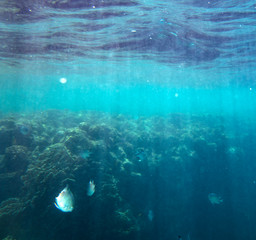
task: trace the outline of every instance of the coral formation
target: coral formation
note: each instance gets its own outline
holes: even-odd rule
[[[171,221],[186,213],[189,202],[196,184],[204,178],[213,178],[216,173],[224,169],[225,161],[218,160],[233,157],[238,153],[241,158],[243,154],[242,150],[233,143],[232,148],[226,146],[227,137],[222,133],[221,126],[218,122],[210,127],[204,122],[202,118],[194,117],[187,118],[179,114],[162,117],[135,118],[119,115],[113,115],[97,112],[86,112],[74,113],[66,111],[50,110],[45,112],[23,115],[16,115],[4,116],[0,121],[0,229],[6,229],[0,233],[0,238],[11,239],[22,237],[29,239],[61,239],[65,236],[74,239],[133,239],[142,234],[148,232],[148,222],[147,215],[150,207],[152,213],[159,208],[166,209],[166,217]],[[74,210],[71,214],[75,225],[75,237],[70,236],[68,224],[72,225],[69,215],[63,215],[56,210],[53,203],[59,191],[68,185],[73,192],[75,199]],[[86,193],[88,184],[91,179],[96,183],[96,190],[93,196],[88,197]],[[154,213],[154,221],[160,221],[158,214]],[[153,204],[149,199],[157,199],[158,205]],[[215,161],[215,167],[219,165],[219,169],[215,170],[211,161]],[[192,164],[197,164],[198,168],[191,168]],[[167,209],[180,209],[175,212]],[[15,230],[15,226],[23,226]],[[27,222],[25,227],[21,222]]]
[[[3,167],[6,172],[23,171],[25,171],[29,162],[28,161],[28,155],[27,153],[28,151],[26,147],[18,145],[13,145],[11,146],[6,148],[4,158],[2,162],[4,167]]]

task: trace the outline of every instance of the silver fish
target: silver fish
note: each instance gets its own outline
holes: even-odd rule
[[[72,212],[74,208],[74,198],[72,193],[69,189],[67,185],[59,194],[58,197],[55,198],[55,202],[54,203],[57,208],[64,212]]]
[[[87,194],[88,196],[92,196],[94,194],[95,190],[95,186],[94,181],[90,180],[88,185]]]

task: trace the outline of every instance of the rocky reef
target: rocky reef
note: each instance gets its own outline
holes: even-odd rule
[[[182,232],[188,231],[184,226],[192,226],[192,215],[194,202],[200,202],[200,193],[216,190],[220,193],[225,192],[228,183],[227,179],[229,175],[228,162],[231,157],[237,161],[245,156],[238,143],[233,142],[232,148],[229,144],[231,138],[223,128],[221,119],[210,117],[187,116],[179,114],[162,117],[133,117],[96,112],[73,112],[54,110],[49,111],[27,114],[5,115],[0,121],[0,239],[114,239],[166,239],[166,235],[174,238]],[[55,197],[67,184],[75,196],[75,206],[73,213],[63,213],[54,206]],[[93,179],[97,187],[94,195],[90,197],[86,195],[88,183]],[[151,216],[147,216],[150,210]]]

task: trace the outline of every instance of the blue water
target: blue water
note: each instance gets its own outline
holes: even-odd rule
[[[165,239],[199,240],[255,239],[256,208],[254,203],[256,194],[255,181],[255,167],[256,73],[256,5],[254,1],[166,0],[155,1],[151,0],[91,0],[1,0],[0,8],[0,185],[4,186],[0,191],[0,239],[45,239],[48,235],[55,239]],[[70,185],[81,211],[71,215],[57,215],[52,202],[67,181]],[[96,184],[95,200],[86,198],[79,187],[86,184],[93,179]],[[115,212],[117,207],[129,220],[134,229],[124,230],[130,226],[126,221],[117,224],[111,210]],[[20,215],[12,214],[13,198],[20,198],[25,206]],[[223,203],[212,205],[207,198],[210,193],[219,194],[223,199]],[[105,185],[110,186],[107,192],[114,192],[121,200],[104,198]],[[81,153],[91,153],[82,159],[85,163],[83,171],[80,167]],[[133,165],[131,173],[126,175],[120,169],[129,168],[130,160]],[[47,174],[52,169],[60,170],[59,174]],[[106,230],[109,226],[118,226],[113,232]],[[67,151],[58,150],[58,146],[64,146]],[[137,233],[133,235],[125,233],[133,230]],[[78,160],[77,165],[68,161]],[[61,161],[65,162],[66,168],[61,165]],[[25,194],[29,188],[33,192]],[[138,150],[141,156],[136,158]],[[6,209],[11,209],[5,216]],[[39,226],[33,222],[40,222]]]
[[[170,3],[165,1],[154,2],[134,1],[96,1],[92,2],[80,1],[55,2],[25,1],[3,1],[1,5],[1,46],[0,50],[1,64],[1,111],[30,111],[52,108],[78,110],[93,109],[97,110],[128,112],[136,114],[182,112],[233,113],[252,115],[255,101],[255,32],[253,28],[255,21],[255,5],[253,1],[230,3],[203,1],[174,1]],[[58,81],[63,77],[67,79],[65,86]]]
[[[233,112],[244,114],[244,110],[251,116],[255,100],[255,32],[253,28],[255,21],[255,3],[251,1],[226,3],[222,1],[213,2],[209,1],[160,1],[92,1],[52,1],[2,1],[1,6],[0,25],[2,45],[0,49],[1,65],[1,111],[41,110],[50,108],[75,109],[100,109],[109,111],[131,112],[135,114],[177,112]],[[68,80],[64,87],[59,81],[63,77]],[[179,96],[174,98],[175,92]]]

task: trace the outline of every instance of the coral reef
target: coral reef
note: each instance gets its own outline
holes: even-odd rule
[[[222,177],[217,180],[217,185],[225,176],[226,159],[237,159],[243,157],[243,151],[233,143],[231,147],[226,144],[227,138],[223,132],[223,128],[218,119],[195,117],[187,117],[180,114],[175,114],[164,117],[147,117],[136,118],[119,115],[114,115],[98,112],[84,112],[74,113],[66,111],[51,110],[43,112],[30,114],[3,116],[0,122],[0,229],[6,229],[0,232],[0,239],[94,239],[134,239],[142,234],[148,235],[150,220],[160,223],[162,218],[174,221],[189,210],[189,200],[198,197],[193,195],[194,188],[201,186],[201,191],[206,191],[202,183],[202,179],[213,179],[218,172]],[[66,215],[60,212],[53,206],[54,199],[67,184],[75,196],[75,206],[73,212]],[[91,179],[96,183],[96,192],[89,198],[86,193],[88,184]],[[175,227],[179,229],[188,220],[183,220]],[[154,214],[154,218],[148,219],[147,215],[149,210]],[[154,212],[162,211],[161,217]],[[72,225],[72,235],[69,231]],[[206,125],[210,121],[211,125]],[[154,204],[152,199],[156,199]]]
[[[10,118],[2,119],[0,122],[0,154],[2,154],[5,152],[5,148],[10,146],[13,144],[14,140],[15,121],[12,117],[11,117]]]
[[[2,240],[16,240],[11,236],[9,235]]]
[[[5,155],[3,161],[2,160],[4,170],[7,172],[21,171],[25,171],[29,162],[28,161],[28,151],[26,147],[18,145],[13,145],[11,146],[6,148],[5,153]]]

